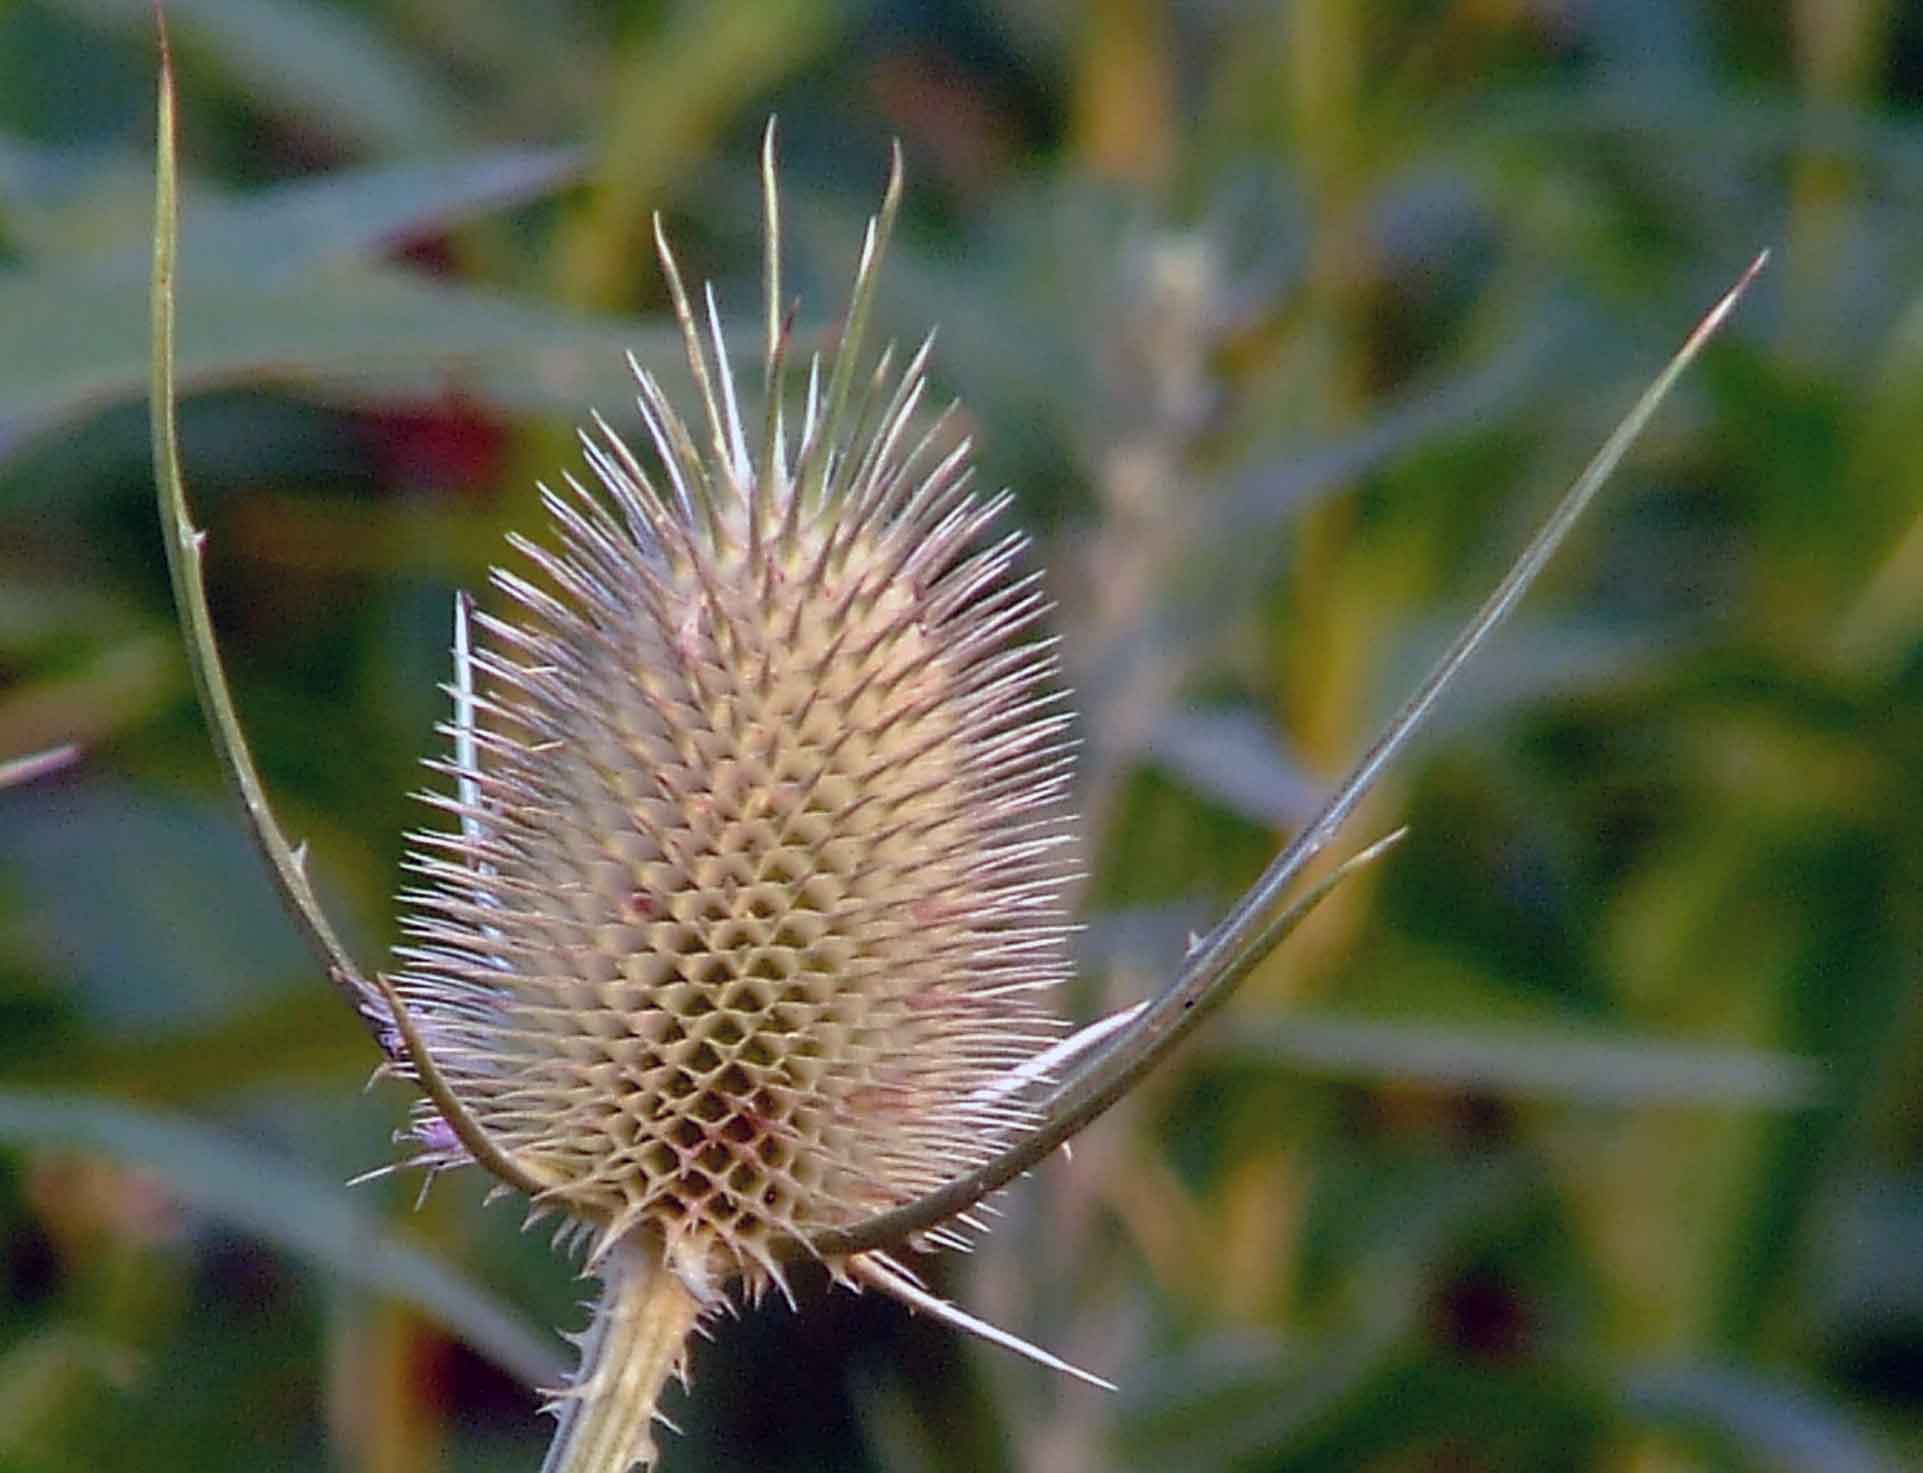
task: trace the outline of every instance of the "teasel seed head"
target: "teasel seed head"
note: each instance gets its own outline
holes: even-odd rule
[[[457,823],[415,834],[398,971],[383,983],[428,1094],[414,1126],[418,1163],[435,1168],[477,1156],[594,1239],[589,1265],[633,1249],[704,1307],[738,1279],[757,1295],[819,1234],[906,1203],[993,1156],[1028,1120],[1016,1088],[1061,1031],[1045,996],[1067,973],[1071,738],[1052,645],[1033,633],[1048,604],[1035,574],[1019,571],[1026,539],[1002,527],[1010,495],[981,496],[950,411],[925,422],[927,342],[898,368],[892,348],[864,372],[860,344],[900,189],[899,159],[868,235],[833,366],[811,361],[798,405],[789,403],[771,131],[764,165],[767,211],[765,415],[756,435],[745,425],[712,289],[698,321],[664,240],[659,248],[701,408],[685,421],[653,376],[635,365],[648,453],[638,454],[599,417],[581,441],[595,484],[543,488],[549,540],[512,539],[536,575],[495,572],[510,618],[458,608],[451,756],[432,763],[454,790],[423,795]],[[927,1297],[894,1261],[872,1255],[830,1267],[918,1302]]]

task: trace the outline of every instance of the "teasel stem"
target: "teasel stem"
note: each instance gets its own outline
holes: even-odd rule
[[[651,1467],[656,1456],[651,1427],[659,1417],[658,1402],[669,1375],[679,1373],[688,1339],[701,1313],[701,1306],[679,1276],[665,1266],[653,1248],[629,1238],[615,1245],[600,1270],[604,1286],[590,1325],[581,1340],[582,1361],[572,1385],[558,1396],[560,1424],[541,1473],[625,1473],[634,1466]]]
[[[306,847],[289,842],[274,817],[234,707],[214,633],[205,590],[203,564],[205,534],[192,525],[186,501],[178,441],[175,370],[175,288],[178,229],[178,193],[174,73],[163,13],[155,6],[159,50],[156,197],[151,286],[150,410],[153,460],[168,564],[190,665],[219,766],[241,802],[252,837],[266,859],[277,890],[335,986],[343,992],[390,1058],[398,1057],[398,1047],[376,989],[369,984],[328,922],[305,871]]]
[[[1698,353],[1727,319],[1770,257],[1765,249],[1706,314],[1567,491],[1495,589],[1309,822],[1211,931],[1194,943],[1179,974],[1127,1027],[1032,1106],[1036,1122],[996,1158],[911,1203],[843,1229],[816,1234],[809,1245],[823,1256],[858,1252],[900,1241],[966,1211],[1038,1163],[1114,1104],[1233,993],[1234,988],[1343,880],[1400,840],[1400,830],[1352,857],[1284,907],[1285,898],[1423,725],[1437,702],[1533,584]]]

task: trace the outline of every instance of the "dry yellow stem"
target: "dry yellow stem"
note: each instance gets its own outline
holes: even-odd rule
[[[631,1467],[652,1468],[656,1451],[651,1429],[666,1379],[677,1370],[702,1307],[678,1276],[666,1268],[652,1249],[627,1239],[609,1254],[602,1268],[604,1288],[592,1322],[582,1341],[582,1362],[574,1384],[559,1397],[560,1424],[541,1473],[626,1473]]]

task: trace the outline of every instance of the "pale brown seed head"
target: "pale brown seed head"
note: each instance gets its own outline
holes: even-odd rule
[[[1070,759],[1050,648],[1027,633],[1045,601],[1015,570],[1023,539],[991,536],[1006,501],[970,492],[966,452],[917,427],[926,349],[897,376],[884,356],[865,395],[847,395],[848,373],[812,374],[796,448],[771,409],[764,445],[749,449],[711,302],[712,361],[682,310],[712,446],[702,453],[651,377],[640,375],[653,473],[604,424],[583,441],[600,489],[547,493],[552,539],[519,544],[541,576],[495,578],[519,610],[510,621],[479,617],[479,644],[459,670],[453,775],[459,831],[418,834],[398,989],[455,1096],[499,1148],[557,1183],[550,1199],[609,1241],[634,1231],[658,1238],[671,1267],[706,1286],[744,1272],[757,1285],[813,1233],[901,1204],[992,1156],[1024,1118],[1001,1085],[1056,1034],[1042,993],[1066,972],[1064,792]],[[880,248],[870,240],[841,352],[854,355]],[[766,381],[781,404],[781,340],[774,332]],[[424,1126],[429,1163],[460,1155]]]

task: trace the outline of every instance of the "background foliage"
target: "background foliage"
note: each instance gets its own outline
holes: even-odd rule
[[[1888,0],[1191,0],[662,0],[174,0],[189,181],[181,306],[186,444],[231,671],[276,800],[364,959],[390,941],[389,894],[445,677],[450,590],[481,587],[504,530],[538,522],[531,483],[572,463],[572,424],[627,405],[622,351],[671,366],[646,222],[656,209],[737,315],[754,311],[754,147],[778,111],[804,333],[828,333],[892,135],[906,145],[912,189],[883,308],[895,335],[943,324],[937,366],[1041,541],[1084,719],[1090,871],[1082,1017],[1149,992],[1355,750],[1701,310],[1764,243],[1778,261],[1535,598],[1351,837],[1411,823],[1404,849],[1329,906],[1176,1064],[1003,1203],[1004,1223],[972,1259],[930,1265],[970,1306],[1124,1383],[1107,1399],[810,1280],[800,1316],[764,1307],[701,1346],[671,1470],[1273,1470],[1869,1473],[1923,1462],[1923,533],[1916,466],[1923,463],[1923,10]],[[550,1374],[581,1288],[476,1182],[338,1184],[386,1158],[403,1093],[361,1089],[373,1051],[292,938],[217,780],[177,647],[152,506],[142,392],[153,75],[146,0],[14,0],[0,18],[0,758],[76,742],[77,762],[0,794],[0,1468],[531,1469],[546,1431],[522,1382]]]

